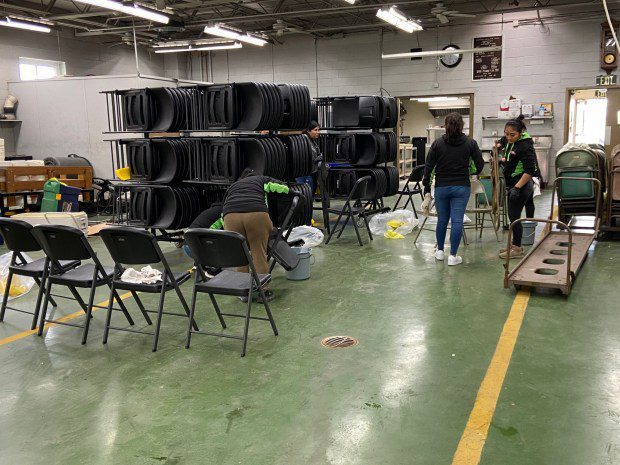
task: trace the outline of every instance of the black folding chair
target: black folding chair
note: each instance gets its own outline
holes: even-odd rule
[[[270,263],[269,273],[271,273],[277,263],[281,264],[285,269],[290,271],[298,265],[299,261],[299,257],[291,248],[287,242],[293,228],[293,218],[303,204],[299,196],[295,196],[287,213],[281,227],[275,228],[269,240],[268,245],[267,256],[268,260],[273,258],[271,265]]]
[[[340,209],[328,209],[329,213],[335,214],[339,215],[337,220],[331,231],[325,244],[327,245],[336,231],[343,216],[347,217],[336,237],[339,239],[350,220],[353,224],[354,228],[360,247],[364,245],[363,244],[355,218],[357,216],[362,217],[364,221],[370,240],[373,240],[372,234],[370,230],[365,207],[359,203],[365,197],[368,184],[371,179],[371,176],[364,176],[356,181],[346,201]]]
[[[408,179],[402,190],[398,190],[397,193],[399,196],[392,210],[397,210],[400,202],[405,195],[408,198],[403,208],[406,209],[410,202],[416,219],[418,216],[413,197],[416,195],[420,195],[421,200],[424,201],[423,188],[421,184],[423,178],[425,165],[421,165],[414,168],[410,174]],[[413,187],[409,186],[413,183]]]
[[[33,315],[31,330],[36,328],[45,285],[44,280],[46,262],[45,257],[28,263],[22,253],[40,251],[41,247],[32,234],[33,226],[25,221],[0,217],[0,233],[3,237],[7,247],[12,253],[2,304],[0,308],[0,322],[4,321],[6,309],[8,309],[22,313]],[[15,275],[33,278],[39,289],[36,304],[33,312],[7,306],[12,280]],[[62,271],[67,271],[80,265],[80,260],[60,261],[59,266]],[[58,307],[56,303],[50,295],[50,301],[54,307]]]
[[[271,274],[258,275],[253,263],[246,240],[243,236],[235,232],[204,229],[191,229],[185,232],[185,239],[195,260],[196,269],[194,286],[191,305],[190,321],[194,319],[197,293],[208,293],[222,328],[227,329],[223,316],[244,318],[245,322],[243,335],[241,336],[192,330],[191,322],[188,326],[186,348],[189,348],[192,333],[242,340],[242,346],[241,357],[245,356],[250,319],[261,320],[270,322],[274,335],[279,335],[268,303],[263,289],[271,280]],[[222,313],[215,299],[214,295],[227,295],[247,298],[246,315]],[[251,316],[252,300],[252,292],[258,292],[265,308],[267,318]],[[225,269],[213,278],[208,279],[205,273],[205,267],[233,268],[249,266],[249,274]]]
[[[45,276],[46,280],[45,298],[42,309],[38,332],[39,337],[43,334],[45,322],[81,328],[83,332],[81,344],[86,344],[93,308],[108,308],[94,304],[95,293],[97,288],[104,286],[111,287],[114,269],[102,265],[83,232],[75,228],[57,225],[39,225],[34,227],[32,233],[45,252],[46,256]],[[86,320],[84,324],[80,325],[57,320],[46,319],[48,306],[51,296],[52,285],[61,285],[75,291],[74,296],[86,313]],[[62,260],[92,260],[93,263],[85,264],[67,271],[61,269],[57,264]],[[135,324],[115,290],[112,294],[130,324]],[[84,302],[75,288],[90,289],[88,303]]]
[[[187,272],[173,272],[170,267],[154,235],[149,232],[129,227],[109,227],[101,230],[100,235],[115,264],[115,273],[110,289],[110,296],[103,340],[106,345],[110,329],[114,330],[144,334],[153,335],[153,353],[157,350],[162,318],[164,314],[188,318],[190,311],[186,301],[179,287],[190,278],[191,274]],[[151,332],[111,326],[113,294],[117,290],[125,290],[130,291],[147,323],[152,324],[149,313],[157,314],[155,331]],[[122,281],[121,277],[125,269],[124,265],[153,265],[160,264],[164,266],[161,281],[152,284],[142,283],[130,283]],[[176,292],[186,314],[164,311],[165,294],[173,289]],[[158,309],[155,311],[146,309],[138,296],[138,292],[160,294]],[[198,329],[195,323],[193,328]]]

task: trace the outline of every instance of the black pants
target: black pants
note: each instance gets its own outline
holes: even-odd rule
[[[510,222],[511,223],[519,219],[525,206],[526,209],[526,214],[528,218],[532,218],[534,216],[533,187],[533,182],[531,180],[521,188],[519,197],[513,200],[508,197],[508,214]],[[518,223],[513,227],[512,244],[520,247],[521,245],[523,231],[522,224]]]

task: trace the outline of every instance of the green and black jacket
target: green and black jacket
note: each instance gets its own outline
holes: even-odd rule
[[[516,142],[512,144],[508,143],[505,139],[502,139],[503,146],[499,152],[501,157],[506,159],[504,166],[504,176],[506,180],[506,184],[508,188],[513,187],[520,179],[522,174],[526,173],[534,177],[540,177],[540,172],[538,166],[536,153],[533,140],[527,132],[523,132],[521,138]]]
[[[269,212],[265,196],[269,193],[280,193],[285,194],[289,192],[289,187],[277,180],[266,176],[258,175],[253,175],[237,181],[229,187],[225,195],[223,209],[223,216],[232,213],[240,213]]]

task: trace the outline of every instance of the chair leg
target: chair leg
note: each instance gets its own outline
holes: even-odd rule
[[[45,285],[45,275],[42,280],[35,279],[37,283],[39,288],[37,296],[37,299],[33,316],[30,329],[33,330],[36,328],[43,298],[44,291]],[[53,301],[50,297],[50,302],[54,302]]]
[[[4,318],[5,313],[11,286],[13,275],[13,271],[9,269],[8,275],[6,283],[2,302],[2,306],[0,310],[0,322],[2,322]]]
[[[363,244],[357,223],[355,219],[356,218],[352,218],[352,213],[350,213],[350,217],[351,217],[355,232],[360,246],[363,246]]]
[[[343,211],[341,211],[336,222],[334,226],[332,227],[327,240],[325,243],[327,245],[330,241],[339,224],[341,219],[344,214],[344,208]]]
[[[278,331],[274,320],[268,303],[266,297],[265,299],[264,291],[262,287],[259,287],[259,292],[263,300],[264,307],[270,322],[273,331],[275,336],[278,336]]]
[[[423,221],[421,225],[419,225],[418,229],[417,234],[414,239],[414,245],[416,244],[419,237],[428,219],[429,218],[425,216]]]
[[[114,290],[114,298],[119,305],[120,308],[129,323],[129,324],[133,326],[135,324],[125,305],[123,301],[118,294],[116,290]]]
[[[154,334],[154,338],[152,352],[156,352],[157,349],[160,330],[164,307],[165,295],[165,287],[162,282],[162,290],[160,294],[159,306],[158,307],[158,312],[155,331]],[[194,320],[190,320],[190,323]]]
[[[485,214],[483,211],[480,224],[480,232],[479,237],[481,240],[484,227]]]
[[[84,312],[87,313],[87,306],[86,304],[75,287],[69,286],[67,286],[70,291],[74,297],[76,301],[77,301]]]
[[[148,325],[152,325],[152,321],[149,316],[141,300],[138,295],[136,291],[131,291],[132,295],[145,319]]]
[[[190,313],[190,311],[187,303],[177,283],[173,281],[173,285],[180,301],[188,317],[189,317]],[[192,324],[194,328],[194,330],[198,331],[198,326],[194,320],[192,320]]]
[[[227,327],[224,320],[216,300],[213,294],[209,293],[209,296],[219,320],[221,325],[223,329],[226,329]]]
[[[38,336],[42,336],[47,312],[48,305],[50,298],[51,290],[52,286],[51,281],[48,280],[46,284],[46,288],[44,301],[40,319],[39,328],[37,334]]]
[[[190,314],[188,320],[188,325],[186,341],[185,348],[189,349],[190,345],[192,330],[192,322],[194,321],[195,311],[197,297],[197,293],[195,285],[192,294],[190,309]]]
[[[83,330],[83,334],[81,343],[82,345],[86,344],[92,313],[92,308],[93,308],[96,289],[96,276],[95,274],[89,296],[88,305],[86,315],[86,319]]]
[[[35,282],[39,288],[43,287],[44,289],[44,277],[43,279],[39,279],[39,278],[34,277],[32,278],[36,281]],[[50,295],[50,302],[55,309],[58,305],[54,299]]]
[[[400,194],[397,200],[397,201],[394,206],[394,210],[396,210],[397,209],[400,202],[403,196],[403,194]],[[405,206],[403,209],[406,209],[406,203]]]
[[[107,311],[105,325],[103,339],[103,344],[107,343],[109,333],[109,329],[111,322],[112,310],[113,312],[114,294],[115,291],[114,286],[114,282],[112,282],[110,286],[110,293],[109,295]]]
[[[362,213],[362,215],[366,228],[367,229],[370,240],[373,241],[373,238],[372,233],[370,229],[369,224],[367,217],[365,213]]]
[[[344,231],[346,227],[351,219],[351,214],[349,213],[344,223],[337,236],[337,239],[339,239]]]
[[[246,313],[244,327],[243,339],[242,346],[241,357],[244,357],[246,353],[247,341],[251,313],[252,299],[252,289],[251,286],[248,295],[248,300],[246,309]]]

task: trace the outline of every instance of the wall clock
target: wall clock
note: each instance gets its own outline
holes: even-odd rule
[[[440,61],[442,65],[448,68],[454,68],[458,66],[462,60],[463,55],[459,53],[454,53],[452,54],[444,55],[440,56]],[[461,49],[458,46],[453,44],[450,44],[442,48],[443,51],[449,50],[447,51],[453,50],[457,51]]]

